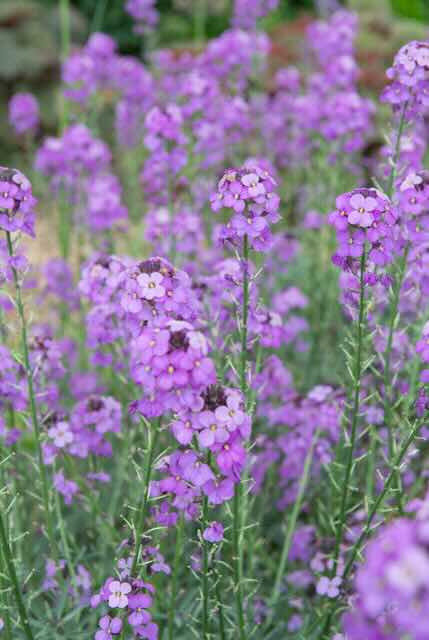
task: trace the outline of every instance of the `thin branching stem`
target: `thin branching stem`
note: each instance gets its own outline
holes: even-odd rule
[[[239,634],[239,640],[246,640],[247,636],[244,614],[243,591],[243,531],[244,527],[243,506],[243,487],[242,482],[236,482],[233,503],[233,527],[234,583]],[[247,348],[248,332],[249,294],[249,246],[247,234],[243,239],[242,264],[243,282],[242,297],[241,330],[241,344],[239,378],[240,380],[240,388],[246,403],[246,407],[248,410],[249,398],[249,388],[247,376],[247,368],[248,352]]]
[[[135,551],[130,575],[134,575],[138,564],[142,543],[142,536],[148,509],[153,462],[155,458],[157,444],[161,426],[161,419],[159,419],[148,427],[147,432],[148,441],[146,453],[146,464],[144,476],[143,496],[138,511],[137,522],[135,528]]]
[[[60,0],[59,10],[60,18],[60,28],[61,50],[61,60],[63,64],[66,61],[70,52],[70,0]],[[63,94],[62,98],[60,126],[62,131],[66,128],[68,123],[68,109],[67,100]]]
[[[204,539],[203,535],[201,535],[202,548],[203,554],[202,579],[202,636],[203,640],[208,640],[209,636],[209,556],[208,542]],[[208,499],[205,495],[203,499],[202,518],[202,529],[201,534],[203,534],[208,522]]]
[[[1,510],[0,511],[0,541],[2,549],[2,556],[6,565],[6,569],[13,591],[17,607],[21,625],[27,640],[34,640],[34,636],[30,625],[27,612],[22,595],[12,556],[12,553],[9,544],[5,524]]]
[[[360,262],[360,269],[359,284],[360,288],[359,297],[359,307],[357,325],[356,347],[354,356],[353,379],[353,405],[351,415],[351,427],[350,438],[346,442],[346,447],[347,451],[345,472],[342,491],[338,525],[336,534],[333,569],[333,574],[335,573],[343,539],[347,512],[351,478],[352,474],[359,416],[362,369],[364,332],[365,310],[365,284],[364,279],[366,263],[366,250],[364,249]]]
[[[370,534],[372,525],[375,517],[381,508],[395,479],[395,475],[397,470],[400,466],[409,448],[416,438],[423,425],[423,422],[416,422],[393,461],[388,475],[381,491],[377,497],[369,513],[365,524],[359,537],[352,548],[342,575],[343,580],[348,578],[353,568],[356,558]],[[322,640],[328,640],[331,627],[337,604],[338,595],[332,603],[329,611],[322,624],[321,632],[318,637]]]
[[[215,587],[217,612],[218,613],[219,629],[219,634],[220,640],[226,640],[226,629],[224,609],[222,598],[221,589],[221,576],[219,572],[218,574]]]
[[[392,289],[390,305],[390,313],[388,327],[388,333],[385,351],[383,355],[384,365],[383,381],[384,387],[383,409],[384,411],[384,422],[387,428],[388,438],[388,446],[389,460],[391,461],[395,454],[395,439],[393,429],[392,390],[393,383],[392,378],[391,364],[393,340],[394,333],[397,323],[400,294],[406,271],[409,249],[409,243],[407,243],[400,258],[398,268]],[[402,110],[398,129],[389,181],[387,187],[387,194],[390,200],[393,195],[395,181],[398,171],[398,166],[401,147],[401,141],[405,124],[405,115],[407,104],[405,104]],[[399,471],[396,471],[395,478],[395,482],[398,492],[399,508],[402,509],[401,502],[401,479]]]
[[[267,620],[266,625],[268,628],[271,623],[275,610],[277,604],[281,594],[281,588],[286,568],[293,537],[295,531],[298,518],[301,510],[305,492],[308,484],[313,456],[314,450],[318,437],[318,432],[316,432],[305,460],[303,470],[301,477],[297,496],[291,513],[288,520],[279,563],[273,588],[268,602],[270,611]]]
[[[21,284],[17,270],[12,265],[12,270],[15,289],[16,306],[21,326],[21,344],[23,360],[27,383],[31,419],[36,443],[39,473],[41,479],[43,504],[47,529],[47,533],[51,551],[56,560],[58,556],[58,552],[55,537],[55,533],[49,499],[48,481],[47,477],[46,468],[44,464],[41,442],[41,433],[37,410],[33,379],[33,372],[31,366],[29,353],[27,324],[21,289]],[[11,260],[14,256],[14,249],[11,234],[6,232],[8,251]]]
[[[178,590],[178,582],[183,550],[183,538],[184,520],[182,516],[180,516],[176,529],[176,535],[175,550],[171,589],[171,595],[170,604],[168,612],[168,640],[174,640],[174,627],[175,613]]]

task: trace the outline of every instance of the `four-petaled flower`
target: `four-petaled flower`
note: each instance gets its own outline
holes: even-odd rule
[[[109,585],[109,590],[110,594],[108,602],[111,608],[125,608],[128,604],[128,598],[127,594],[129,594],[131,590],[131,585],[126,582],[122,582],[114,580]]]
[[[350,198],[350,204],[353,208],[351,212],[349,213],[348,218],[349,223],[360,226],[365,228],[370,226],[373,222],[373,216],[370,214],[377,208],[377,201],[372,197],[366,197],[361,194],[357,193]]]
[[[122,622],[118,617],[112,618],[107,615],[102,617],[99,621],[99,625],[100,629],[96,632],[95,636],[95,640],[111,640],[113,635],[117,635],[121,632],[122,628]]]
[[[137,281],[140,288],[140,292],[143,298],[148,300],[152,300],[155,298],[162,298],[165,294],[165,287],[161,284],[164,278],[162,274],[157,272],[149,274],[143,273],[137,277]]]

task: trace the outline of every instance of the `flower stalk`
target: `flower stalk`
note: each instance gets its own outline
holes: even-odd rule
[[[139,561],[142,544],[142,538],[149,502],[150,486],[152,471],[161,424],[161,419],[158,419],[153,425],[149,425],[147,432],[148,443],[146,453],[146,465],[144,479],[143,497],[138,510],[137,522],[135,528],[135,551],[130,575],[134,575]]]
[[[15,599],[22,628],[27,639],[28,640],[34,640],[34,636],[29,621],[27,612],[22,595],[13,560],[12,553],[9,544],[4,520],[1,510],[0,512],[0,541],[2,549],[2,554]]]
[[[290,550],[299,515],[301,511],[304,497],[308,484],[313,456],[318,437],[318,432],[316,432],[312,441],[311,446],[306,457],[297,495],[292,511],[289,517],[279,563],[273,588],[268,603],[270,611],[266,623],[267,628],[270,625],[281,593],[281,587],[287,565]]]
[[[233,543],[234,565],[234,583],[236,602],[236,606],[239,629],[239,636],[240,640],[246,640],[247,636],[244,614],[243,577],[243,536],[244,524],[243,501],[243,488],[242,481],[236,483],[233,502]],[[247,233],[243,238],[242,257],[243,281],[242,297],[241,330],[241,344],[239,378],[240,380],[240,388],[244,398],[247,410],[249,402],[249,388],[247,376],[247,366],[248,352],[247,348],[248,332],[249,297],[249,245]]]
[[[362,531],[351,550],[350,554],[342,575],[342,579],[346,580],[349,576],[352,570],[357,556],[371,532],[371,527],[375,517],[384,503],[389,491],[393,484],[395,479],[395,472],[400,466],[409,448],[418,435],[423,425],[423,422],[416,422],[404,442],[394,459],[391,470],[385,481],[382,489],[375,501],[369,513],[365,524]],[[325,618],[319,636],[320,640],[329,640],[331,628],[339,594],[334,598],[329,611]]]
[[[12,270],[15,290],[16,306],[21,326],[21,346],[24,366],[27,384],[31,418],[36,444],[39,473],[42,487],[42,497],[46,523],[48,540],[54,558],[58,558],[58,553],[55,538],[55,533],[50,505],[47,474],[43,459],[43,455],[41,443],[41,432],[38,415],[33,380],[33,373],[30,361],[28,342],[28,333],[27,324],[19,276],[16,268],[12,266]],[[10,232],[6,232],[8,251],[11,261],[14,257],[14,250],[12,238]]]
[[[336,535],[333,567],[332,572],[334,576],[336,570],[342,542],[343,542],[345,525],[346,521],[351,478],[353,468],[355,448],[357,439],[357,431],[360,408],[361,379],[363,371],[362,363],[363,357],[364,324],[365,320],[365,284],[364,279],[366,264],[366,250],[364,249],[360,261],[360,267],[359,284],[360,288],[359,295],[359,305],[357,325],[356,347],[355,351],[353,375],[353,403],[351,415],[351,427],[350,438],[346,442],[346,450],[347,448],[345,473],[341,498],[338,526],[336,531]]]
[[[398,317],[398,310],[401,290],[406,271],[409,250],[411,245],[407,242],[399,261],[399,265],[392,291],[386,348],[383,355],[384,363],[384,371],[383,375],[384,393],[383,403],[384,421],[387,428],[388,436],[388,446],[389,460],[392,461],[395,453],[395,439],[393,429],[393,421],[392,398],[393,384],[391,367],[391,363],[394,331],[397,325]],[[387,187],[387,194],[390,200],[393,195],[395,179],[398,172],[398,166],[401,147],[401,141],[405,125],[405,115],[407,107],[407,103],[405,103],[401,112],[394,153],[391,170]],[[400,510],[402,510],[401,497],[401,479],[399,471],[395,470],[395,482],[398,493],[398,505]]]
[[[176,535],[175,550],[173,570],[172,576],[171,595],[170,604],[168,614],[168,640],[174,640],[174,624],[176,605],[178,590],[178,581],[180,570],[180,563],[182,558],[183,546],[183,540],[184,522],[183,517],[179,517],[178,524],[176,528]]]

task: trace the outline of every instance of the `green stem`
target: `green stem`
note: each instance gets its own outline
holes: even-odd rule
[[[395,143],[394,156],[393,154],[391,171],[390,173],[386,192],[390,200],[392,198],[395,179],[397,174],[398,163],[401,149],[401,141],[405,125],[405,115],[408,104],[409,103],[405,103],[402,110],[399,123],[397,137]]]
[[[249,248],[248,237],[246,233],[243,239],[243,254],[242,258],[243,270],[243,292],[241,326],[241,349],[240,372],[240,387],[247,404],[248,398],[247,363],[248,352],[247,348],[248,326],[249,298]]]
[[[226,640],[226,633],[225,618],[221,591],[220,574],[218,574],[215,587],[219,625],[219,635],[221,640]]]
[[[58,521],[58,526],[64,554],[65,558],[67,562],[67,567],[70,572],[71,577],[74,585],[76,585],[76,574],[66,534],[59,495],[57,491],[55,491],[55,504]]]
[[[334,562],[332,572],[335,574],[336,569],[344,534],[345,523],[347,515],[350,481],[352,474],[355,448],[357,437],[357,430],[360,407],[360,398],[362,367],[363,333],[365,314],[365,288],[364,279],[366,260],[365,247],[360,262],[360,276],[359,280],[360,286],[356,352],[355,357],[353,376],[354,392],[354,397],[351,418],[351,430],[350,439],[346,444],[347,452],[345,476],[343,482],[343,488],[339,516],[339,524],[336,532],[336,536],[334,556]]]
[[[182,517],[179,517],[179,521],[176,530],[176,535],[175,552],[173,570],[171,590],[171,596],[170,605],[168,613],[168,640],[174,640],[174,626],[175,612],[178,589],[178,581],[182,557],[183,545],[183,537],[184,521]]]
[[[388,445],[389,461],[392,461],[395,451],[395,440],[393,430],[393,421],[392,398],[393,384],[391,372],[391,361],[394,332],[397,324],[398,316],[398,309],[400,298],[400,294],[406,271],[407,261],[410,246],[408,242],[399,261],[399,268],[392,291],[392,295],[390,307],[389,327],[386,348],[383,355],[384,363],[384,373],[383,377],[384,391],[383,405],[384,415],[384,422],[387,428],[388,436]],[[397,173],[399,159],[401,148],[401,141],[405,124],[405,115],[407,104],[406,102],[401,113],[390,174],[387,189],[387,196],[391,199],[393,195],[394,184]],[[402,510],[401,498],[402,490],[400,474],[398,470],[395,477],[395,482],[398,493],[399,508]]]
[[[108,4],[109,0],[98,0],[94,13],[90,28],[91,33],[102,31],[105,12]]]
[[[208,5],[207,0],[196,0],[194,8],[194,41],[197,46],[202,44],[205,40],[206,36],[206,25],[208,9]]]
[[[400,466],[405,455],[408,449],[418,435],[418,434],[424,423],[416,423],[409,434],[394,460],[389,474],[383,486],[382,490],[375,501],[370,511],[365,525],[359,537],[353,546],[342,576],[344,582],[350,574],[357,556],[371,531],[371,526],[375,517],[385,500],[390,488],[394,482],[396,469]],[[325,619],[320,633],[318,637],[323,640],[324,639],[328,640],[334,614],[338,597],[331,603],[331,607]]]
[[[5,562],[7,573],[11,583],[17,606],[21,624],[27,640],[35,640],[30,626],[26,609],[22,596],[12,557],[11,550],[8,541],[4,521],[0,510],[0,541],[3,552],[3,557]]]
[[[203,640],[208,640],[209,636],[209,578],[208,574],[209,570],[209,556],[208,543],[202,535],[203,560],[202,575],[202,589],[203,593],[202,612],[202,636]],[[208,521],[208,498],[204,496],[203,501],[202,524],[202,532],[206,529]]]
[[[146,467],[144,477],[144,482],[143,497],[139,509],[138,519],[135,528],[135,534],[136,538],[135,543],[136,547],[131,570],[131,575],[134,576],[139,559],[142,543],[143,530],[147,513],[149,499],[150,485],[152,470],[161,423],[159,418],[154,424],[149,426],[147,435],[148,439],[148,444],[146,454]],[[154,427],[155,431],[153,434],[153,428]]]
[[[281,593],[281,586],[286,568],[290,549],[294,532],[296,528],[297,520],[301,510],[304,496],[308,483],[313,456],[314,450],[319,435],[317,431],[312,440],[310,448],[306,457],[297,495],[292,512],[289,518],[279,563],[273,588],[268,602],[270,610],[269,615],[267,619],[266,626],[270,625],[277,604]]]
[[[21,325],[21,342],[27,383],[31,417],[36,443],[39,471],[42,487],[42,496],[46,522],[48,538],[51,549],[55,559],[57,559],[57,547],[55,541],[54,529],[49,500],[48,481],[42,453],[40,425],[38,419],[33,380],[33,373],[31,367],[29,354],[27,325],[18,273],[16,269],[12,267],[13,278],[15,287],[16,299],[16,305]],[[13,259],[14,253],[11,234],[7,232],[7,241],[9,256]]]
[[[60,2],[59,10],[60,16],[60,26],[61,48],[61,62],[64,63],[69,56],[70,50],[70,9],[69,0],[59,0]],[[62,104],[61,115],[61,130],[63,130],[67,127],[68,119],[68,111],[67,100],[63,94],[61,97]]]
[[[1,612],[4,617],[4,622],[5,640],[12,640],[12,635],[10,615],[9,609],[10,605],[9,600],[9,588],[7,578],[7,570],[6,563],[4,559],[4,555],[1,546],[0,549],[0,600],[2,603],[2,607]]]
[[[367,500],[368,508],[369,509],[373,501],[375,480],[374,475],[376,467],[376,463],[378,444],[376,429],[374,425],[369,425],[369,451],[367,459],[366,480],[366,488],[365,495]]]
[[[394,332],[397,324],[398,316],[398,310],[400,298],[400,293],[405,275],[409,248],[408,243],[400,260],[399,271],[393,289],[392,296],[388,335],[386,347],[384,354],[384,374],[383,378],[384,388],[384,397],[383,401],[384,417],[384,422],[388,431],[388,444],[389,460],[391,461],[395,453],[395,440],[393,430],[393,415],[392,402],[393,382],[391,372],[391,362]],[[398,469],[396,476],[396,485],[398,492],[399,507],[402,511],[401,502],[401,477]]]
[[[129,464],[129,459],[132,442],[132,437],[133,431],[131,422],[128,415],[125,420],[125,435],[121,454],[117,470],[112,498],[108,510],[108,521],[114,525],[114,520],[117,509],[118,502],[123,490],[124,483],[127,477],[127,468]]]
[[[244,542],[243,537],[244,528],[243,497],[243,489],[242,482],[236,482],[233,503],[233,543],[234,565],[234,584],[236,600],[236,606],[239,629],[239,636],[240,640],[246,640],[247,636],[244,614],[243,595],[243,546]],[[249,390],[247,376],[247,367],[248,351],[247,347],[248,333],[249,291],[249,248],[248,237],[246,234],[243,239],[242,267],[243,271],[243,281],[241,323],[241,343],[240,366],[239,375],[241,391],[243,395],[247,410],[249,402]]]

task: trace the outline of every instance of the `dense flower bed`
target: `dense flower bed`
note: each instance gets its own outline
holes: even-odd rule
[[[62,67],[63,106],[58,135],[40,139],[38,101],[28,92],[14,95],[8,107],[12,135],[23,137],[31,162],[19,169],[0,167],[0,635],[10,639],[162,639],[429,640],[426,605],[429,597],[429,508],[426,419],[429,406],[429,174],[425,167],[429,105],[429,42],[406,43],[395,57],[380,100],[391,114],[383,148],[368,154],[378,127],[380,105],[359,92],[354,42],[359,26],[357,15],[344,10],[309,25],[302,68],[280,68],[269,91],[266,79],[270,39],[258,27],[278,2],[236,0],[230,29],[195,54],[152,50],[145,61],[121,55],[110,36],[93,32],[84,48],[73,50]],[[144,39],[158,26],[156,2],[129,0],[124,5]]]

